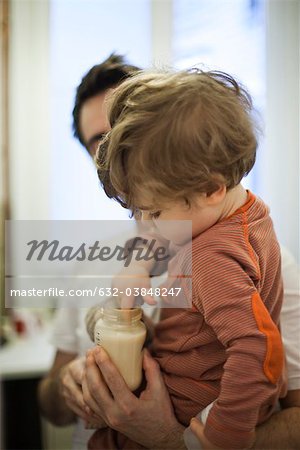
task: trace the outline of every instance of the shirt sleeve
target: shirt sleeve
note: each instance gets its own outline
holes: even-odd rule
[[[300,343],[300,275],[299,267],[290,252],[285,248],[281,246],[282,264],[282,272],[284,288],[284,298],[280,317],[282,337],[286,355],[288,382],[288,390],[296,390],[300,389],[300,353],[299,349]]]
[[[224,361],[220,393],[209,414],[204,432],[209,441],[218,446],[231,449],[246,448],[252,446],[255,430],[262,405],[271,407],[278,395],[278,383],[281,379],[283,367],[283,350],[280,334],[277,327],[271,318],[256,288],[256,284],[236,260],[220,253],[205,259],[205,264],[193,271],[193,304],[203,314],[205,322],[214,330],[217,338],[224,347],[226,352],[226,357]]]
[[[79,346],[78,339],[76,332],[78,325],[78,311],[74,308],[68,308],[64,307],[56,310],[52,329],[50,336],[50,343],[55,346],[59,350],[68,353],[78,353]]]

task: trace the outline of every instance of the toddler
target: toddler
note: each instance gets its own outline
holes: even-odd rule
[[[159,233],[172,244],[180,248],[175,257],[179,270],[186,270],[190,260],[186,254],[186,241],[177,230],[167,226],[169,220],[190,220],[192,224],[192,308],[162,308],[160,322],[156,325],[151,350],[159,364],[178,420],[187,427],[191,418],[213,402],[204,429],[205,438],[215,446],[229,449],[250,448],[255,438],[255,428],[272,414],[279,397],[285,394],[283,375],[284,358],[278,322],[283,293],[280,269],[280,251],[267,206],[256,196],[242,187],[241,180],[254,166],[257,145],[256,130],[251,115],[252,106],[250,96],[232,77],[223,72],[194,71],[141,73],[123,82],[115,91],[110,112],[110,121],[112,128],[98,149],[97,159],[99,176],[108,195],[133,211],[140,211],[142,220],[152,220]],[[90,441],[91,448],[115,448],[141,448],[114,431],[106,429],[97,431]],[[152,269],[143,267],[143,271]]]

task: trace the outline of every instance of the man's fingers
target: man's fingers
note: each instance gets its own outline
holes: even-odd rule
[[[103,415],[104,410],[112,404],[112,397],[99,368],[94,358],[94,351],[98,349],[96,348],[89,352],[86,361],[86,369],[85,374],[83,378],[83,382],[82,387],[84,400],[92,410],[96,412],[101,411]]]
[[[161,392],[162,389],[165,390],[165,386],[161,373],[158,363],[151,356],[148,350],[144,349],[143,363],[143,367],[145,372],[145,376],[147,381],[147,389]]]
[[[71,376],[66,374],[62,379],[62,393],[65,398],[69,400],[72,399],[73,403],[75,401],[80,408],[84,408],[85,405],[84,402],[81,389]]]
[[[84,401],[81,387],[74,383],[74,384],[71,389],[70,387],[68,390],[67,396],[73,400],[73,402],[76,402],[78,406],[82,409],[86,406],[85,405]]]
[[[86,376],[83,377],[82,385],[82,389],[84,401],[86,406],[84,408],[85,412],[90,415],[94,413],[97,414],[103,414],[103,411],[100,410],[100,407],[94,399],[89,389],[87,379],[86,381]]]
[[[104,349],[99,347],[94,353],[94,357],[97,364],[114,399],[119,403],[126,403],[130,404],[136,400],[136,398],[129,389],[123,378],[120,373],[107,354]]]
[[[84,358],[77,359],[70,368],[71,375],[76,383],[81,386],[82,380],[84,369],[84,362],[85,358],[83,357]]]
[[[195,418],[192,418],[190,424],[190,428],[195,435],[197,436],[201,443],[202,443],[205,438],[204,435],[204,427],[202,423],[199,419]]]
[[[75,402],[76,400],[77,405],[82,409],[85,407],[85,403],[83,398],[82,389],[83,388],[77,388],[77,390],[75,391],[73,391],[73,397]]]
[[[192,432],[193,432],[200,442],[201,446],[201,449],[212,450],[222,450],[222,449],[211,442],[207,439],[204,433],[204,426],[202,422],[197,418],[192,418],[190,424],[190,428]]]
[[[78,416],[82,418],[84,420],[91,420],[90,416],[82,409],[78,407],[77,403],[69,399],[66,401],[67,406]]]

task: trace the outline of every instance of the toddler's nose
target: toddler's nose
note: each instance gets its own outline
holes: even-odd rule
[[[145,211],[142,211],[141,214],[141,220],[143,221],[147,221],[151,220],[151,216],[149,212]]]

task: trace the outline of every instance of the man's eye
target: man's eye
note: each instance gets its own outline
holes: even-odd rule
[[[155,219],[159,217],[161,213],[161,211],[154,211],[156,212],[151,212],[149,213],[150,217]]]

